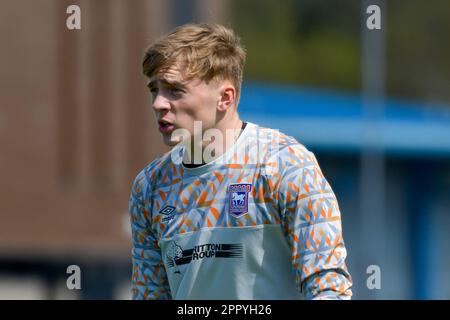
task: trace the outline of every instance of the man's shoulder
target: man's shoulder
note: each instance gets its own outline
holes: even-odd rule
[[[272,147],[266,149],[269,154],[270,152],[269,156],[287,156],[292,155],[301,157],[308,156],[311,152],[303,143],[299,141],[294,137],[277,129],[256,125],[254,126],[257,138],[259,143],[268,144]]]
[[[258,161],[263,162],[266,174],[272,175],[274,172],[278,174],[288,174],[297,170],[302,170],[307,167],[319,166],[313,152],[309,150],[306,146],[295,138],[277,129],[255,126],[257,132],[256,136],[258,141],[254,147],[259,149],[256,153],[263,154],[258,157]]]
[[[164,171],[167,166],[170,165],[171,159],[171,154],[172,150],[158,156],[141,170],[134,179],[133,188],[140,187],[138,188],[143,188],[151,185],[152,181],[156,181],[161,171]]]

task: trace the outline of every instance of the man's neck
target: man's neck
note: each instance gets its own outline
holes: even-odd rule
[[[212,156],[204,154],[204,150],[210,143],[197,148],[201,150],[201,163],[195,163],[195,158],[191,157],[197,152],[194,147],[192,142],[191,149],[186,151],[183,163],[184,167],[192,168],[200,166],[210,162],[216,159],[226,152],[230,148],[233,146],[240,135],[245,128],[247,123],[237,119],[236,124],[232,126],[222,130],[215,128],[217,130],[221,133],[222,137],[222,148],[214,148],[214,155]],[[209,157],[206,160],[205,157]]]

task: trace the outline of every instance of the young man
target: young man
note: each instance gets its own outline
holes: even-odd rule
[[[173,147],[171,151],[153,161],[139,173],[134,182],[129,205],[133,239],[132,260],[133,264],[132,293],[134,299],[348,299],[351,295],[351,278],[345,265],[346,251],[342,237],[340,213],[336,197],[321,171],[314,155],[293,138],[255,124],[241,121],[237,112],[245,57],[245,52],[233,31],[220,25],[190,24],[176,28],[173,32],[152,44],[146,51],[143,66],[152,98],[152,106],[165,144]]]

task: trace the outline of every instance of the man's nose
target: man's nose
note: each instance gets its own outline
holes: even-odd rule
[[[170,108],[170,104],[168,100],[163,96],[161,94],[157,94],[153,100],[152,104],[152,108],[156,111],[160,111],[169,110]]]

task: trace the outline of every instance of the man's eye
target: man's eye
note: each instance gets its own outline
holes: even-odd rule
[[[174,87],[169,90],[173,93],[179,94],[184,92],[183,90],[179,88]]]

